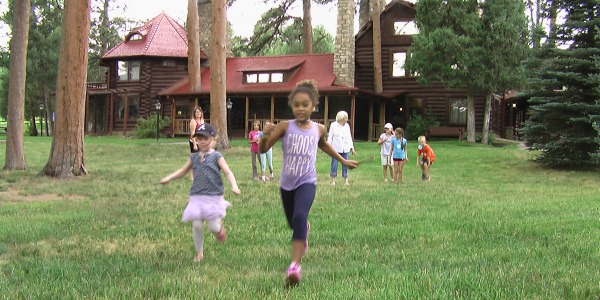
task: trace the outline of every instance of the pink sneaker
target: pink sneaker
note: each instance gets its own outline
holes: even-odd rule
[[[309,243],[308,238],[310,231],[310,224],[307,220],[307,233],[306,238],[304,243],[303,256],[305,255],[308,249]]]
[[[287,272],[287,278],[288,284],[293,285],[298,284],[300,281],[302,276],[301,272],[301,268],[299,264],[297,263],[292,263],[288,269]]]

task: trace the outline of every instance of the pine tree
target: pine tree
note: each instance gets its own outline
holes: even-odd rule
[[[600,72],[600,67],[596,61],[600,53],[600,36],[598,27],[600,18],[600,0],[576,1],[562,0],[557,3],[560,10],[566,12],[564,23],[556,25],[556,36],[551,36],[549,41],[538,54],[536,61],[539,67],[530,79],[531,85],[538,87],[530,101],[530,117],[521,132],[525,135],[526,145],[531,149],[540,151],[535,161],[549,166],[574,168],[600,166],[597,155],[600,144],[597,131],[594,127],[593,116],[600,116],[600,86],[597,76]]]

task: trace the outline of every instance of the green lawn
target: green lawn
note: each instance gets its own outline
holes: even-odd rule
[[[350,187],[327,185],[329,160],[321,151],[318,158],[319,185],[311,216],[310,249],[302,264],[304,279],[296,289],[284,289],[284,274],[289,262],[289,244],[291,232],[287,229],[280,202],[277,184],[251,181],[249,146],[245,140],[234,140],[232,149],[223,152],[239,183],[243,195],[234,197],[226,184],[225,196],[233,203],[226,220],[229,238],[222,246],[206,232],[205,260],[197,265],[192,262],[194,252],[190,225],[179,222],[191,181],[187,177],[166,186],[157,185],[160,178],[180,167],[186,161],[188,148],[184,139],[139,140],[116,137],[86,137],[86,160],[89,175],[78,179],[58,180],[37,176],[49,157],[51,137],[25,137],[27,171],[0,173],[0,299],[78,299],[82,298],[131,299],[145,298],[202,299],[600,299],[600,174],[591,172],[556,171],[543,168],[528,161],[531,154],[510,143],[507,147],[494,147],[455,141],[433,141],[431,145],[438,157],[431,171],[431,182],[421,182],[419,170],[415,167],[416,141],[409,141],[409,161],[405,168],[404,183],[400,186],[383,184],[376,143],[357,143],[357,159],[376,157],[350,173]],[[278,145],[274,152],[276,176],[281,166],[281,152]],[[5,145],[0,142],[0,164],[4,165]]]

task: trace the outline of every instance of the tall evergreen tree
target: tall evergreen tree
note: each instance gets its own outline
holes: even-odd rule
[[[600,72],[600,66],[596,61],[600,54],[600,36],[599,32],[600,18],[600,0],[582,1],[561,0],[557,2],[559,10],[566,12],[564,22],[556,25],[556,42],[551,35],[549,42],[539,54],[537,63],[540,67],[533,73],[530,83],[538,89],[530,100],[530,117],[521,132],[525,136],[526,144],[531,150],[541,150],[535,161],[553,167],[581,168],[600,165],[597,155],[600,147],[597,130],[592,119],[600,114],[600,86],[597,76]]]
[[[423,83],[441,82],[448,87],[467,89],[467,141],[475,142],[475,124],[474,95],[487,95],[486,112],[484,120],[484,134],[489,130],[491,101],[492,94],[507,89],[519,87],[524,79],[521,63],[527,53],[527,22],[524,3],[520,0],[489,0],[480,2],[476,0],[422,0],[417,3],[416,22],[420,32],[414,38],[414,45],[411,49],[411,56],[407,61],[407,69],[419,74],[419,80]]]

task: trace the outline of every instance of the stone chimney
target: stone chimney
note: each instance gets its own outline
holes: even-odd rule
[[[199,27],[200,37],[200,47],[206,54],[209,58],[209,64],[210,62],[210,42],[211,38],[212,26],[212,0],[198,0]],[[233,56],[232,47],[231,36],[227,35],[226,47],[227,51],[226,56],[231,57]],[[227,26],[229,32],[230,32],[229,27],[229,22]]]
[[[337,33],[336,31],[334,62],[333,70],[336,77],[335,83],[352,87],[354,87],[355,67],[355,54],[354,31],[354,24],[355,0],[338,0]]]

